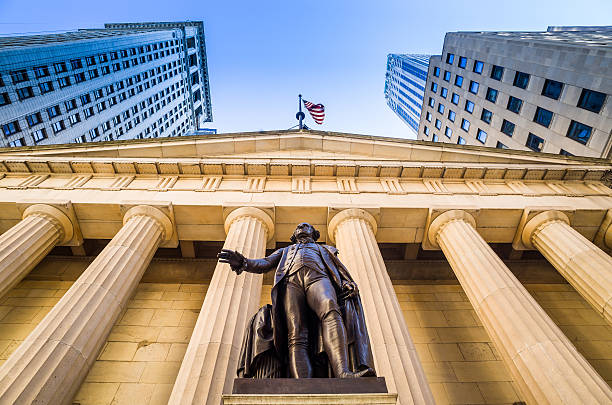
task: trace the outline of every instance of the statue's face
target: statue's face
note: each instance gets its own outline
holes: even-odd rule
[[[297,238],[314,237],[314,229],[310,224],[306,223],[300,223],[296,228],[294,232],[294,236]]]

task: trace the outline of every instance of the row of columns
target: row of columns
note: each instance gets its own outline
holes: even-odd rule
[[[172,239],[173,227],[170,218],[158,208],[140,204],[125,213],[123,227],[62,298],[5,363],[0,368],[0,403],[29,403],[56,404],[70,403],[102,347],[110,330],[132,294],[160,243]],[[432,244],[442,250],[486,329],[503,357],[527,401],[535,403],[606,403],[612,401],[612,391],[529,294],[476,230],[474,218],[465,211],[451,210],[437,217],[429,227],[427,236]],[[362,209],[347,209],[334,216],[329,224],[329,235],[340,251],[341,258],[359,284],[378,376],[385,376],[390,392],[397,392],[400,404],[430,404],[434,401],[404,319],[375,237],[377,226],[375,218]],[[221,395],[231,391],[244,327],[260,302],[262,276],[251,274],[236,275],[227,265],[217,264],[168,404],[219,404]],[[538,215],[528,222],[521,235],[524,244],[539,250],[582,295],[610,321],[610,308],[612,259],[571,227],[568,218],[560,212],[550,211]],[[69,218],[55,207],[40,204],[29,207],[24,213],[23,220],[0,237],[0,296],[16,284],[56,245],[71,239],[74,230]],[[248,257],[264,257],[266,243],[274,234],[274,220],[264,211],[250,206],[233,210],[225,221],[226,239],[224,247],[242,252]],[[612,241],[612,228],[608,230],[603,240]]]

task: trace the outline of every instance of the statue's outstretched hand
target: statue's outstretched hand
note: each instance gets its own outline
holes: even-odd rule
[[[239,252],[228,249],[222,249],[217,255],[219,262],[229,264],[232,270],[239,274],[244,270],[244,266],[246,262],[246,258],[241,254]]]
[[[346,281],[342,283],[342,291],[340,295],[340,299],[341,298],[344,300],[349,299],[353,297],[358,295],[359,292],[356,283],[351,281]]]

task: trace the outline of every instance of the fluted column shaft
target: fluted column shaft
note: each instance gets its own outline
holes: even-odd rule
[[[375,237],[376,221],[369,213],[360,209],[349,209],[341,212],[332,218],[329,225],[330,238],[335,241],[341,259],[348,269],[358,285],[361,297],[378,376],[385,377],[389,392],[398,393],[398,404],[434,404],[434,400],[417,353],[407,327],[399,304]]]
[[[441,215],[432,222],[428,233],[430,241],[441,248],[485,328],[506,362],[527,403],[540,404],[600,404],[612,402],[612,390],[577,350],[478,233],[472,216],[464,211],[452,210]]]
[[[137,285],[161,241],[172,236],[172,225],[167,216],[155,208],[147,206],[136,206],[125,214],[123,227],[27,338],[0,368],[0,403],[23,404],[69,404],[106,341],[107,336]]]
[[[263,275],[244,273],[239,276],[226,264],[218,263],[215,269],[204,301],[170,397],[169,404],[183,405],[192,404],[221,404],[221,395],[231,393],[237,367],[240,348],[247,321],[257,311],[260,301]],[[224,244],[224,248],[238,251],[249,258],[260,258],[265,255],[266,241],[273,233],[273,224],[271,218],[262,210],[250,207],[243,207],[231,212],[225,223],[227,237]]]
[[[57,244],[72,238],[73,232],[73,226],[69,218],[57,208],[44,204],[31,205],[24,213],[22,220],[0,236],[0,298],[5,294],[25,277]]]
[[[599,313],[612,323],[612,258],[570,226],[568,217],[560,211],[547,211],[537,215],[526,224],[522,236],[524,244],[530,247],[534,247],[543,254],[546,258],[557,270]]]

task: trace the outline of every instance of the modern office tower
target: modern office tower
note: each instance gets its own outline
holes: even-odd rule
[[[198,128],[200,123],[212,120],[212,116],[202,22],[177,22],[173,23],[151,23],[107,24],[104,29],[87,29],[48,35],[1,37],[0,45],[0,147],[115,140],[158,137],[179,136]]]
[[[418,139],[463,144],[537,151],[558,154],[609,158],[612,154],[612,26],[606,27],[549,27],[546,32],[455,32],[446,34],[442,55],[432,57],[429,66],[424,105],[421,116]]]
[[[388,106],[407,124],[417,133],[419,124],[422,107],[430,55],[418,55],[388,54],[385,87],[385,96]]]

